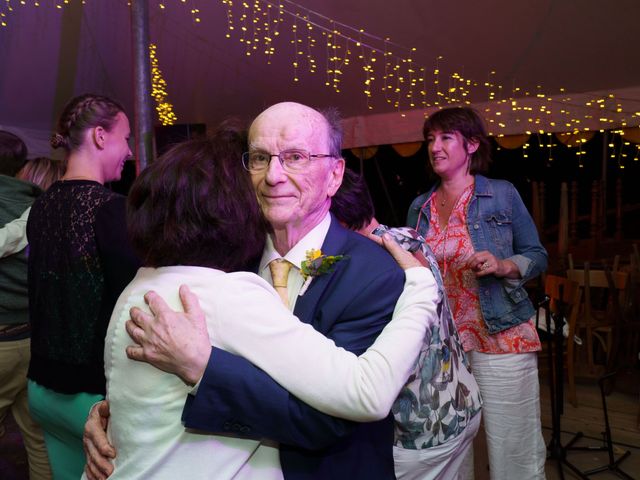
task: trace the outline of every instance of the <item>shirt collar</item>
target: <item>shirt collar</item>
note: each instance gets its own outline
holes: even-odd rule
[[[323,219],[296,244],[287,252],[283,258],[292,263],[295,267],[299,269],[301,264],[306,258],[306,252],[311,249],[316,249],[320,250],[327,234],[332,220],[330,213],[327,213]],[[267,236],[266,242],[259,268],[259,274],[266,268],[270,262],[282,257],[275,249],[271,236]]]

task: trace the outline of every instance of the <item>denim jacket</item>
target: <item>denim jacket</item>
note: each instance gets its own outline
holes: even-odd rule
[[[533,316],[535,310],[524,288],[525,283],[545,271],[547,267],[547,253],[541,243],[534,223],[514,186],[507,181],[491,179],[476,174],[473,197],[470,201],[466,214],[467,228],[475,251],[487,250],[499,259],[508,259],[516,264],[520,272],[521,279],[498,278],[492,275],[478,278],[479,288],[478,295],[483,318],[491,335],[524,322]],[[415,229],[425,238],[429,227],[430,215],[430,206],[426,203],[438,185],[435,185],[430,191],[416,198],[410,206],[407,218],[407,225]]]

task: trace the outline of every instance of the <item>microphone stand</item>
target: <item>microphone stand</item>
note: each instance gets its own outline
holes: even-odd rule
[[[620,468],[620,463],[632,454],[628,449],[617,459],[615,458],[606,402],[606,382],[612,379],[618,372],[612,372],[603,376],[598,380],[603,408],[605,425],[605,430],[603,433],[603,445],[597,446],[573,447],[572,449],[592,452],[595,451],[607,451],[609,463],[596,467],[584,472],[584,475],[588,477],[592,475],[607,471],[611,471],[619,477],[630,480],[635,479]]]
[[[563,464],[567,466],[577,476],[582,479],[588,479],[588,476],[567,460],[566,453],[583,436],[583,432],[577,432],[573,438],[566,445],[562,445],[561,438],[561,417],[563,413],[564,401],[564,393],[563,346],[564,339],[563,334],[563,323],[566,307],[563,301],[563,287],[559,286],[559,298],[556,302],[557,313],[551,315],[550,304],[550,298],[547,294],[538,305],[538,309],[544,308],[547,331],[549,373],[549,378],[552,424],[552,435],[547,447],[549,458],[556,460],[560,479],[564,480]],[[554,322],[554,330],[551,334],[551,322],[552,318]]]

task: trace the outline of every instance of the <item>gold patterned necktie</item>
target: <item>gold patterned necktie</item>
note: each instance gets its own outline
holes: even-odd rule
[[[282,301],[287,308],[289,308],[289,302],[287,286],[289,272],[292,265],[293,264],[282,258],[269,262],[269,268],[271,273],[273,286],[279,295]]]

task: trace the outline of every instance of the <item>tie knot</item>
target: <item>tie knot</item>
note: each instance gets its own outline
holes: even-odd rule
[[[287,288],[288,274],[292,265],[290,262],[282,258],[270,262],[269,266],[270,270],[274,288],[282,287]]]

